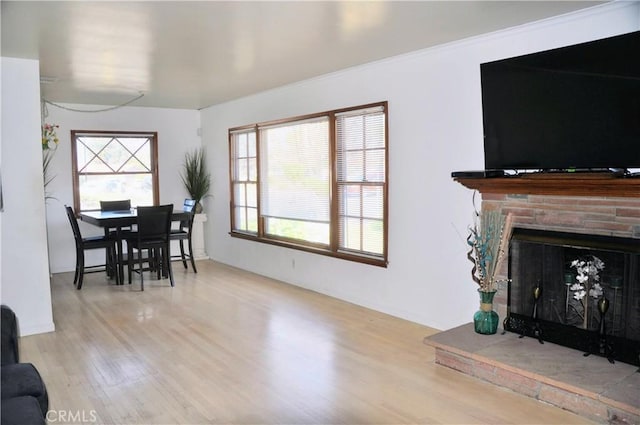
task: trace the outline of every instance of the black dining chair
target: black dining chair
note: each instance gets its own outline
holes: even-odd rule
[[[131,207],[131,203],[130,198],[126,200],[100,201],[100,211],[129,211]]]
[[[65,205],[66,211],[72,228],[75,241],[76,251],[76,262],[74,280],[74,285],[80,290],[83,284],[83,278],[85,273],[103,272],[106,271],[110,276],[115,275],[118,282],[118,274],[115,269],[116,259],[116,241],[112,238],[108,236],[96,236],[83,238],[80,231],[77,219],[72,207]],[[104,264],[88,266],[85,263],[85,251],[95,249],[105,249],[108,261]]]
[[[103,212],[130,211],[131,207],[131,199],[124,199],[122,200],[116,200],[100,201],[100,210]],[[105,228],[105,237],[117,238],[117,233],[115,229]],[[130,227],[125,227],[120,230],[121,237],[124,241],[131,229]],[[108,263],[108,256],[107,261]]]
[[[157,270],[159,279],[161,273],[169,276],[171,286],[174,287],[174,282],[170,258],[170,243],[171,221],[173,209],[173,204],[137,208],[137,231],[131,232],[127,238],[128,266],[128,279],[131,284],[132,273],[140,273],[141,290],[144,290],[143,272]],[[149,253],[145,259],[142,251],[147,249]],[[143,264],[148,262],[148,267],[144,269]],[[139,267],[135,267],[136,261]]]
[[[197,273],[197,269],[195,263],[195,259],[193,254],[192,239],[192,231],[195,214],[196,201],[193,199],[185,199],[183,205],[183,211],[188,213],[188,218],[180,221],[178,228],[171,229],[170,240],[179,240],[180,254],[173,255],[171,258],[181,260],[185,269],[188,269],[187,260],[189,258],[194,272]],[[187,242],[188,248],[188,255],[185,251],[184,243]]]
[[[125,200],[104,201],[100,201],[100,210],[103,212],[111,212],[124,211],[129,212],[131,209],[131,202],[129,198]],[[115,233],[110,229],[105,228],[105,232],[110,232]],[[127,228],[121,229],[125,231],[130,230],[127,226]]]

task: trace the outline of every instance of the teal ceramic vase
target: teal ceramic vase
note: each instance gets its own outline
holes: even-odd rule
[[[474,315],[474,328],[476,333],[488,335],[495,334],[497,331],[499,316],[493,309],[493,299],[496,291],[490,291],[490,292],[478,290],[480,297],[480,309]]]

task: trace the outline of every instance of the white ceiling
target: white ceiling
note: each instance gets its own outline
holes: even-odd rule
[[[1,5],[1,40],[2,56],[39,59],[41,76],[55,80],[41,85],[43,98],[55,102],[110,105],[120,104],[145,94],[131,105],[197,109],[345,68],[597,5],[595,1],[435,1],[279,2],[213,1],[184,2],[164,1],[123,2],[105,1],[55,1],[33,2],[2,0]]]

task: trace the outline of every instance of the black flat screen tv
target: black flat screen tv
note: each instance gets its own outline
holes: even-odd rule
[[[640,168],[640,31],[613,37],[547,51],[481,64],[482,103],[483,113],[485,170],[538,170],[565,171],[605,169],[627,169]]]

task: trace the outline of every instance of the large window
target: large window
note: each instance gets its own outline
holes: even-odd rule
[[[130,199],[132,206],[158,205],[157,133],[71,131],[72,147],[72,163],[74,194],[75,211],[100,210],[100,200],[111,200]]]
[[[387,102],[230,129],[231,205],[231,235],[237,236],[306,250],[377,265],[387,265]]]

